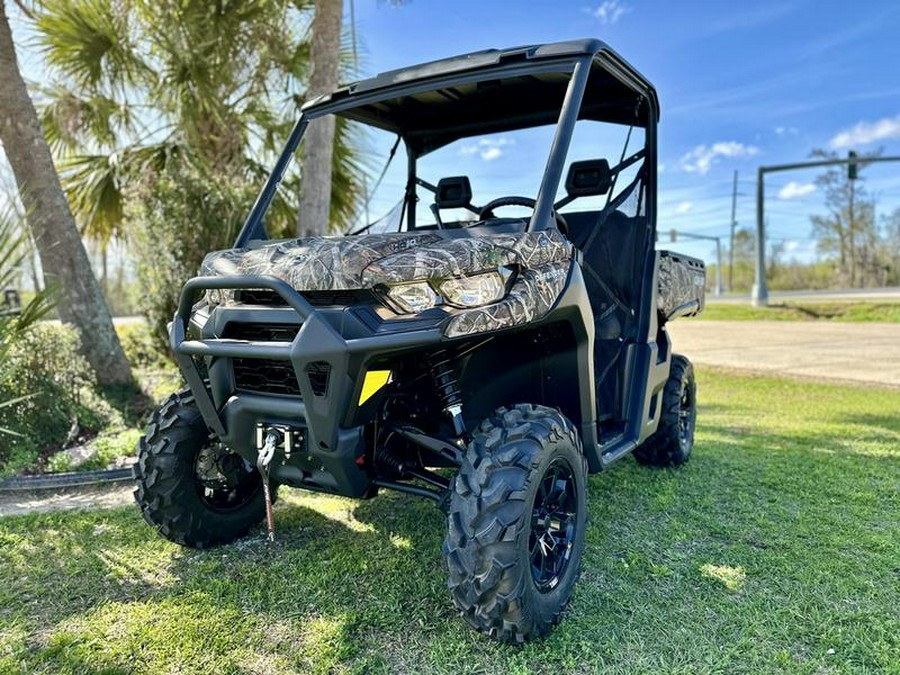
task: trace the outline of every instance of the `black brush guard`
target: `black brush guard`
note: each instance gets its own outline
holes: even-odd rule
[[[345,339],[310,302],[283,280],[266,276],[233,276],[229,277],[194,277],[183,288],[178,309],[170,328],[170,344],[177,363],[195,397],[198,408],[209,430],[229,446],[246,456],[256,453],[256,423],[286,420],[305,426],[307,453],[321,462],[323,468],[337,480],[333,490],[347,494],[348,465],[355,467],[352,461],[361,451],[362,427],[341,427],[342,413],[352,409],[359,396],[366,365],[372,358],[439,343],[443,339],[439,327]],[[277,294],[298,316],[300,327],[293,341],[266,341],[220,338],[188,339],[187,332],[196,298],[203,291],[267,290]],[[289,362],[299,385],[300,398],[230,390],[219,410],[209,387],[218,385],[205,381],[196,358],[217,357]],[[326,363],[329,371],[327,388],[321,387],[314,374],[319,373]],[[348,492],[359,493],[363,490],[361,476],[349,481],[357,485]]]

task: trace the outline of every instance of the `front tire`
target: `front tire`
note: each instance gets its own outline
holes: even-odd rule
[[[501,408],[481,424],[474,436],[454,482],[448,516],[448,534],[442,547],[449,572],[448,584],[454,604],[467,622],[476,629],[501,642],[517,643],[543,636],[560,620],[580,571],[587,516],[586,483],[587,467],[577,432],[563,414],[543,406],[518,405],[511,409]]]
[[[145,521],[156,528],[161,535],[178,544],[195,548],[202,548],[229,543],[243,536],[265,517],[265,503],[260,474],[255,468],[211,438],[194,399],[189,390],[171,396],[153,413],[144,437],[139,441],[138,458],[132,472],[136,481],[135,498]]]
[[[692,363],[683,355],[673,355],[670,374],[663,391],[662,398],[661,416],[657,431],[634,451],[635,458],[640,464],[652,466],[669,467],[679,466],[687,462],[691,455],[694,443],[694,434],[696,423],[696,385]]]

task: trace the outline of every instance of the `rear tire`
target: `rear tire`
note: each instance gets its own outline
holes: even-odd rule
[[[469,625],[501,642],[518,643],[545,635],[559,620],[579,575],[587,518],[586,481],[587,467],[577,432],[565,417],[553,409],[534,405],[518,405],[511,409],[501,408],[479,426],[453,484],[448,516],[448,533],[442,548],[449,571],[448,586],[455,605]]]
[[[265,517],[265,504],[261,478],[258,472],[237,455],[218,445],[207,430],[194,399],[189,390],[171,396],[152,414],[146,433],[139,443],[138,458],[132,472],[136,481],[135,498],[144,519],[167,539],[184,546],[202,548],[231,542],[243,536]]]
[[[669,467],[682,465],[688,461],[691,455],[694,443],[694,433],[696,422],[696,385],[692,363],[683,355],[673,355],[670,374],[662,395],[661,417],[657,431],[634,451],[635,458],[640,464],[652,466]]]

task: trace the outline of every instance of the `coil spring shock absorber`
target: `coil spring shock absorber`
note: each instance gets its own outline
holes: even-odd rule
[[[374,455],[374,463],[380,467],[387,469],[398,476],[403,476],[405,472],[405,467],[403,459],[397,453],[394,449],[384,444],[380,444],[375,448]]]
[[[447,350],[438,350],[432,354],[430,361],[432,378],[438,396],[441,402],[444,412],[451,417],[457,437],[465,441],[467,433],[462,413],[462,397],[454,371],[452,360]]]

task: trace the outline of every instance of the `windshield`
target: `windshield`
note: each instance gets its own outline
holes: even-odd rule
[[[432,229],[438,225],[449,228],[470,226],[482,220],[479,214],[481,207],[495,199],[512,196],[535,199],[539,189],[556,126],[546,125],[539,127],[470,137],[455,141],[419,159],[416,163],[416,178],[421,182],[416,185],[415,224],[416,229]],[[378,180],[397,137],[369,127],[366,132],[368,155],[382,158],[383,165],[370,167],[365,177],[368,199],[349,231],[354,232],[362,230],[373,233],[395,232],[407,229],[403,200],[407,177],[407,157],[405,147],[401,142],[382,180]],[[577,122],[565,165],[564,176],[573,162],[605,158],[611,166],[644,147],[644,129],[614,124],[584,120]],[[468,179],[472,193],[471,208],[459,207],[435,209],[436,197],[430,187],[436,187],[442,179],[463,176]],[[560,214],[604,208],[611,196],[607,194],[580,197],[560,207]],[[510,205],[497,208],[492,214],[497,218],[529,219],[533,211],[528,206]],[[612,191],[613,198],[629,186],[640,170],[642,163],[638,162],[623,170]],[[566,197],[565,180],[559,186],[554,201],[558,202]]]
[[[493,79],[471,75],[469,80],[445,82],[435,89],[414,86],[386,90],[382,96],[361,94],[355,106],[333,105],[336,130],[331,219],[326,230],[333,234],[389,233],[413,230],[465,228],[480,224],[522,230],[532,217],[539,195],[548,187],[556,192],[544,195],[539,221],[550,215],[564,229],[564,223],[549,207],[563,214],[573,210],[617,208],[614,196],[635,184],[642,173],[643,157],[627,159],[645,146],[642,95],[615,90],[608,73],[595,67],[577,77],[559,70],[560,65],[546,64],[537,71],[507,69]],[[299,181],[300,167],[289,161],[298,151],[303,123],[295,130],[273,176],[283,175],[272,205],[288,205]],[[608,174],[604,190],[568,195],[566,185],[573,162],[603,164],[599,172]],[[263,223],[270,236],[290,236],[289,227],[276,227],[271,208]],[[567,95],[585,86],[581,108],[563,106]],[[252,225],[240,241],[266,236]],[[282,220],[289,225],[296,219],[282,209]],[[254,212],[262,213],[267,206],[256,205]],[[617,91],[614,101],[605,97],[611,91]],[[311,123],[323,117],[312,112]]]
[[[470,225],[480,220],[478,212],[482,206],[499,197],[510,196],[536,197],[555,127],[550,124],[541,127],[502,133],[481,135],[457,140],[418,159],[416,163],[415,210],[415,228],[420,229],[437,227],[439,217],[441,226],[450,228]],[[407,178],[407,159],[406,150],[402,143],[393,162],[378,186],[376,171],[365,177],[371,191],[367,217],[363,212],[354,230],[372,223],[370,232],[393,232],[408,228],[402,205]],[[462,177],[468,179],[472,194],[469,208],[459,206],[435,209],[436,196],[433,190],[442,180]],[[497,211],[499,217],[530,217],[531,209],[519,206],[509,206]],[[389,142],[374,141],[382,132],[371,130],[372,146],[390,146]]]

